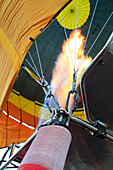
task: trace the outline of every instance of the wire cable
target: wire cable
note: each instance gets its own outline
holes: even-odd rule
[[[84,53],[84,51],[88,38],[91,28],[93,21],[95,13],[97,8],[98,2],[98,0],[97,0],[95,6],[92,16],[91,21],[89,25],[88,31],[86,37],[85,43],[84,44],[82,53],[81,58],[79,62],[79,65],[78,67],[79,69],[85,59],[81,62],[83,53]],[[85,58],[86,58],[86,57],[85,56]]]
[[[28,53],[33,64],[36,72],[37,72],[37,75],[39,75],[38,69],[37,68],[35,64],[32,56],[29,50]]]
[[[71,60],[72,61],[73,69],[74,71],[74,63],[72,57],[71,50],[69,44],[68,38],[65,26],[62,14],[62,11],[61,13],[61,17],[64,29],[64,33],[65,33],[66,40],[68,44],[69,51]]]
[[[75,47],[75,53],[74,64],[76,63],[77,55],[77,37],[76,35],[75,44],[76,44]],[[78,11],[78,0],[76,2],[76,34],[77,32],[77,23]],[[77,74],[77,71],[78,69],[75,71],[75,64],[74,66],[74,70]]]
[[[96,38],[92,45],[88,51],[86,55],[87,56],[95,44],[102,32],[109,21],[113,14],[113,12],[112,12],[106,21],[104,25],[99,33]]]
[[[25,59],[25,60],[29,65],[39,78],[41,79],[40,75],[34,68],[26,58]]]
[[[35,45],[37,53],[37,55],[38,59],[41,72],[42,76],[42,79],[44,77],[43,72],[42,66],[39,53],[37,42],[35,39]]]

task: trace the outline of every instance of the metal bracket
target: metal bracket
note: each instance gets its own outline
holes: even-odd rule
[[[73,90],[69,91],[68,95],[65,109],[67,110],[65,111],[69,111],[68,104],[69,106],[70,95],[72,94],[76,94],[75,101],[75,103],[74,108],[71,109],[73,114],[74,110],[75,111],[78,106],[79,94],[76,90],[77,78],[77,72],[74,72],[73,77],[72,89]]]
[[[94,133],[95,136],[101,139],[104,139],[106,136],[106,128],[104,123],[98,120],[99,121],[96,121],[95,127],[97,127],[98,131]]]
[[[66,109],[67,112],[69,109],[68,107],[69,103],[70,95],[75,93],[76,95],[75,100],[75,104],[73,110],[72,108],[72,113],[75,111],[78,106],[79,95],[80,94],[76,91],[73,92],[72,90],[70,91],[69,91],[68,95],[65,109]]]

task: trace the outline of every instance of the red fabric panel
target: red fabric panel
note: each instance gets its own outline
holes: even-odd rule
[[[48,169],[39,165],[33,164],[24,164],[20,166],[17,170],[32,170],[30,169],[35,170],[48,170]]]

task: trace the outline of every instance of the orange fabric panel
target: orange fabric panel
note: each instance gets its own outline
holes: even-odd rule
[[[29,128],[24,125],[23,125],[21,126],[20,127],[20,136],[19,143],[26,141],[34,132],[35,131]]]
[[[13,85],[15,78],[17,74],[25,56],[32,43],[29,39],[29,37],[31,37],[36,38],[40,33],[40,29],[45,27],[49,21],[54,15],[68,0],[40,0],[3,0],[5,1],[0,1],[0,67],[0,86],[1,84],[0,93],[0,111],[2,111],[5,103]]]
[[[14,83],[16,77],[19,69],[18,67],[19,67],[21,63],[17,60],[18,64],[19,65],[13,65],[13,61],[10,60],[10,59],[12,55],[16,56],[17,54],[16,50],[14,50],[14,49],[10,42],[6,36],[1,29],[0,27],[0,74],[1,72],[0,77],[0,87],[1,85],[0,92],[0,99],[1,97],[0,104],[0,110],[2,110],[2,108],[3,108],[7,98],[8,98],[9,95],[12,87]],[[16,57],[15,57],[14,61],[18,58]]]
[[[20,120],[20,109],[10,102],[8,101],[4,109],[4,111],[17,119]]]
[[[24,111],[16,106],[10,102],[8,101],[5,107],[4,112],[5,110],[7,114],[8,113],[15,118],[23,122],[24,123],[25,123],[35,128],[37,128],[38,123],[39,124],[42,124],[45,120],[42,119],[34,115],[34,117],[31,113],[30,115],[29,113]]]
[[[23,122],[30,125],[34,127],[36,127],[35,124],[35,116],[32,115],[22,110],[21,109],[22,115],[22,122]]]
[[[3,109],[5,106],[6,105],[6,102],[10,94],[10,92],[15,81],[17,75],[17,71],[14,76],[11,78],[11,82],[7,88],[5,88],[4,92],[3,92],[3,96],[1,96],[2,95],[2,93],[0,93],[1,94],[0,96],[1,96],[2,99],[0,101],[2,102],[0,102],[1,105],[0,105],[0,118],[2,113]],[[6,83],[7,81],[5,81],[5,83],[7,87],[7,83]],[[0,88],[1,89],[0,92],[3,90]],[[2,100],[3,99],[3,100]]]
[[[34,131],[31,129],[22,124],[21,124],[18,122],[14,120],[5,114],[3,113],[0,119],[0,148],[8,146],[14,142],[17,143],[23,142],[27,140],[33,133]]]

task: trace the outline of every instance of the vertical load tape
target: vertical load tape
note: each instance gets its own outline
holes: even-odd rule
[[[43,126],[40,128],[38,133],[31,145],[22,162],[20,168],[19,166],[18,170],[23,167],[24,169],[28,168],[27,169],[33,168],[37,170],[39,169],[38,167],[38,166],[42,167],[42,170],[63,170],[66,158],[71,141],[72,137],[70,131],[66,128],[62,126],[56,125],[52,125],[48,126]],[[41,167],[40,169],[41,170]]]

